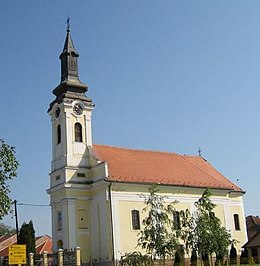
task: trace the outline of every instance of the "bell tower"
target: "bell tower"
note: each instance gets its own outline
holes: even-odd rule
[[[69,24],[63,49],[59,57],[61,62],[61,79],[60,84],[52,91],[56,98],[50,104],[48,112],[51,118],[52,126],[52,157],[50,179],[50,187],[47,194],[50,194],[52,215],[52,225],[53,247],[55,251],[60,248],[69,249],[77,247],[77,224],[81,222],[81,229],[80,233],[84,235],[88,227],[87,222],[88,208],[87,206],[86,195],[79,193],[85,193],[88,187],[89,150],[92,146],[92,136],[91,117],[94,106],[91,99],[85,95],[88,89],[87,85],[80,81],[78,71],[78,61],[79,55],[74,46],[71,36]]]

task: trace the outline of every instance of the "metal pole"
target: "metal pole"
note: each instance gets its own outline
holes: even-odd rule
[[[18,220],[17,205],[17,200],[14,200],[15,211],[15,215],[16,227],[17,241],[17,245],[18,243],[18,232],[19,234]]]

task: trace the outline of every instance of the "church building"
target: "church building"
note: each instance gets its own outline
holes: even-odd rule
[[[51,118],[52,128],[52,157],[50,179],[50,186],[47,191],[50,196],[50,202],[52,214],[52,228],[53,248],[56,252],[60,248],[68,250],[80,247],[83,265],[108,265],[113,261],[118,261],[126,253],[136,250],[138,234],[142,228],[142,221],[146,215],[141,211],[144,207],[144,199],[141,195],[149,195],[148,189],[152,184],[156,184],[161,195],[166,196],[169,202],[178,201],[175,208],[179,211],[188,209],[192,212],[194,208],[194,204],[201,196],[206,188],[210,188],[212,195],[211,199],[217,205],[214,210],[215,214],[226,228],[231,232],[232,238],[237,240],[235,247],[238,255],[242,252],[242,247],[247,241],[243,199],[244,191],[238,187],[214,168],[202,156],[195,156],[179,155],[175,153],[123,148],[92,143],[92,112],[95,106],[91,99],[86,94],[89,88],[79,80],[78,61],[79,54],[75,49],[71,36],[70,30],[68,27],[63,50],[59,57],[61,61],[61,83],[52,91],[56,98],[50,104],[48,112]]]

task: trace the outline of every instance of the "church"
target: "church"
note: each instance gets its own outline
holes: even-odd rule
[[[80,247],[83,265],[113,265],[110,263],[118,261],[125,253],[135,251],[137,243],[138,234],[142,228],[144,201],[142,195],[149,195],[148,188],[155,183],[161,195],[166,196],[168,202],[177,201],[176,209],[179,211],[188,209],[192,212],[194,208],[194,203],[199,199],[206,188],[210,188],[212,195],[211,199],[216,205],[215,214],[226,228],[231,232],[232,238],[237,240],[235,248],[239,256],[247,240],[243,196],[245,192],[220,173],[201,156],[195,156],[179,155],[175,153],[123,148],[92,143],[92,127],[91,123],[92,113],[95,106],[91,99],[86,94],[89,88],[79,80],[78,59],[79,55],[74,46],[68,26],[63,50],[59,57],[61,62],[61,82],[53,91],[55,98],[49,105],[48,113],[51,117],[52,129],[52,155],[50,179],[50,188],[46,191],[49,195],[52,215],[52,226],[53,248],[55,252],[60,248],[68,250]]]

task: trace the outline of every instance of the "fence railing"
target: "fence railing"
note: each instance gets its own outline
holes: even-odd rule
[[[28,263],[29,266],[80,266],[81,264],[81,259],[80,248],[78,247],[73,250],[69,251],[60,249],[57,253],[51,254],[49,254],[46,252],[39,256],[40,255],[35,255],[32,253],[29,254],[29,258]]]

